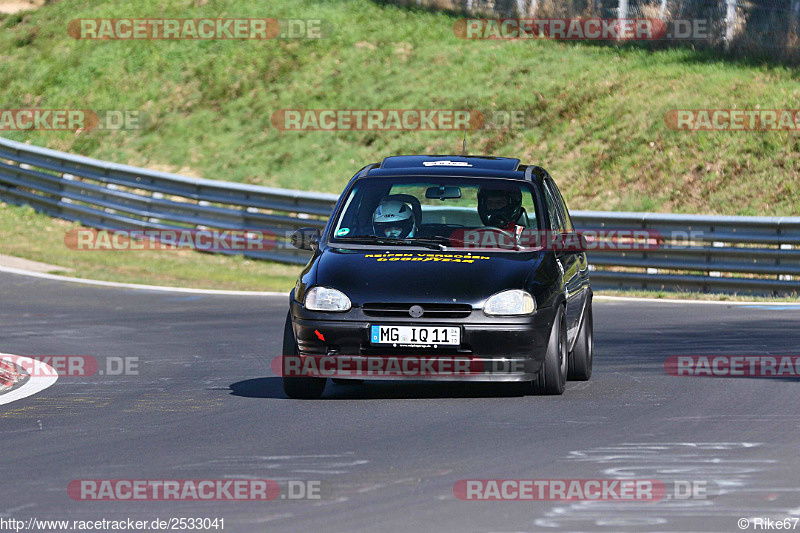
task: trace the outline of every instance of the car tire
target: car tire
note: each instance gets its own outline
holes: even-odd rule
[[[587,304],[582,325],[575,343],[573,350],[570,354],[568,379],[576,381],[585,381],[589,380],[592,374],[593,352],[593,323],[592,302],[590,298]]]
[[[569,355],[568,354],[566,320],[564,307],[559,305],[556,315],[542,366],[532,384],[534,394],[543,395],[561,395],[565,391]]]
[[[284,377],[282,378],[284,391],[290,398],[301,399],[317,399],[321,397],[326,385],[327,379],[323,378],[309,377]],[[292,327],[291,315],[287,314],[283,338],[283,355],[298,355],[299,353],[296,341]]]

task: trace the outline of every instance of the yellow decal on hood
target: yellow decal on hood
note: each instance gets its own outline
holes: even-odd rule
[[[467,263],[473,263],[477,260],[489,260],[490,256],[486,256],[463,254],[441,254],[419,253],[385,253],[383,254],[366,254],[364,258],[375,258],[378,262],[391,261],[414,262],[444,262]]]

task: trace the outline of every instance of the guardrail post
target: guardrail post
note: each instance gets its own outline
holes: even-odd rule
[[[618,5],[617,19],[620,21],[628,18],[628,0],[619,0]]]
[[[737,23],[736,0],[726,0],[725,34],[725,48],[729,49],[734,38],[736,25]]]
[[[794,276],[788,275],[778,274],[778,281],[792,281]],[[790,244],[784,243],[779,244],[779,250],[792,250],[793,246]],[[780,237],[783,233],[782,228],[778,225],[776,232]],[[781,257],[776,257],[775,265],[778,266],[781,264]]]

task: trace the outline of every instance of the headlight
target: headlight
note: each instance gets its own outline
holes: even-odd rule
[[[307,293],[305,299],[305,307],[310,310],[315,311],[336,311],[340,312],[350,310],[351,306],[351,302],[347,296],[339,290],[320,286],[311,288]]]
[[[529,315],[535,312],[536,308],[535,300],[528,292],[521,290],[508,290],[496,294],[490,297],[486,302],[483,310],[486,315],[498,315],[502,316],[517,315]]]

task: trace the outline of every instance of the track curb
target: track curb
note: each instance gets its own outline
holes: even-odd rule
[[[0,364],[4,363],[3,367],[9,376],[13,374],[18,377],[12,385],[4,387],[0,385],[0,406],[12,403],[12,402],[32,396],[52,386],[58,379],[58,373],[50,366],[40,362],[38,366],[42,369],[42,375],[32,375],[25,371],[21,363],[35,369],[38,364],[34,360],[27,357],[4,353],[0,353]]]

